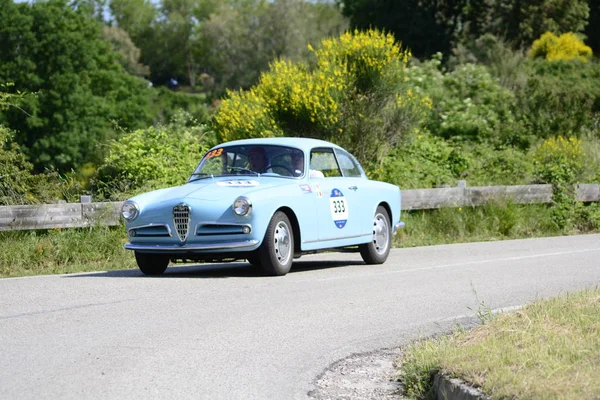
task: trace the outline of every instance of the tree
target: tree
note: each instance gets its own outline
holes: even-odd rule
[[[400,41],[411,50],[412,54],[419,58],[426,58],[438,52],[449,54],[460,20],[464,8],[468,0],[405,0],[401,1],[391,0],[341,0],[342,13],[350,19],[351,28],[361,29],[378,28],[391,33]]]
[[[353,28],[366,29],[372,26],[394,33],[395,37],[409,47],[415,56],[422,58],[428,57],[437,52],[447,53],[459,42],[468,43],[487,33],[492,34],[509,42],[516,48],[529,47],[533,41],[547,31],[557,34],[568,32],[583,33],[589,14],[588,0],[405,0],[401,1],[387,0],[340,0],[343,14],[349,17]]]
[[[126,31],[117,27],[104,25],[102,30],[103,36],[106,40],[110,42],[113,50],[116,54],[119,62],[128,73],[143,77],[148,76],[150,72],[149,67],[140,63],[141,51],[134,44]]]
[[[117,62],[108,42],[101,39],[101,24],[83,8],[72,9],[66,0],[53,0],[31,4],[0,0],[0,18],[3,22],[0,26],[0,82],[14,81],[14,90],[30,93],[20,103],[27,114],[12,107],[0,113],[0,122],[15,131],[15,138],[39,172],[50,166],[65,170],[73,169],[85,162],[98,162],[102,157],[102,150],[98,145],[115,134],[113,127],[115,123],[126,128],[135,128],[151,123],[148,107],[147,82],[126,73]]]
[[[217,91],[228,89],[248,88],[257,82],[260,73],[268,68],[269,63],[278,58],[284,58],[296,61],[307,60],[310,55],[306,48],[307,43],[317,44],[323,37],[332,35],[337,36],[346,29],[346,22],[334,5],[324,2],[309,2],[305,0],[240,0],[221,3],[202,27],[202,35],[208,44],[208,65],[211,72],[217,78],[218,86]]]
[[[205,47],[203,38],[198,34],[203,23],[214,10],[218,2],[214,0],[163,0],[157,5],[147,0],[113,0],[110,6],[114,21],[120,28],[128,32],[136,46],[142,50],[142,62],[150,67],[152,81],[164,85],[171,77],[183,81],[192,86],[196,86],[196,80],[203,67]]]
[[[600,0],[589,0],[589,4],[590,12],[588,22],[589,22],[586,28],[585,33],[587,37],[587,43],[592,49],[595,54],[600,54]]]
[[[466,10],[465,15],[467,31],[467,35],[472,38],[476,38],[486,33],[490,33],[504,39],[513,44],[514,48],[524,48],[528,47],[545,32],[551,32],[555,34],[560,34],[568,32],[583,33],[586,26],[589,14],[588,0],[485,0],[482,4],[475,6],[470,5]]]

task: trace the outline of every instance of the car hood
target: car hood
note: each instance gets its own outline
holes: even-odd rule
[[[139,203],[171,203],[174,201],[183,201],[187,199],[191,199],[220,202],[225,201],[233,201],[236,197],[249,194],[284,184],[296,184],[299,182],[293,181],[284,181],[280,178],[261,178],[253,179],[250,177],[239,179],[223,179],[201,180],[188,183],[184,185],[155,191],[136,196],[133,200]]]

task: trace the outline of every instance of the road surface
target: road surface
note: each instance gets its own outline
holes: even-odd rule
[[[539,298],[560,295],[586,287],[597,287],[600,281],[600,234],[565,237],[394,249],[385,265],[365,266],[357,254],[332,253],[302,257],[286,277],[265,277],[257,274],[244,263],[169,268],[164,276],[156,278],[144,277],[137,270],[8,279],[0,280],[0,399],[105,399],[109,398],[148,399],[305,399],[315,388],[316,379],[333,363],[350,355],[395,346],[451,327],[457,317],[474,315],[480,302],[493,309],[517,306]]]

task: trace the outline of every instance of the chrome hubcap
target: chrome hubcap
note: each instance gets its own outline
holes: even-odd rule
[[[375,250],[378,254],[383,254],[386,252],[389,245],[390,230],[386,218],[381,214],[376,214],[373,223],[373,243]]]
[[[277,225],[274,232],[274,244],[275,254],[278,260],[281,265],[285,265],[289,260],[291,256],[292,249],[291,242],[291,238],[290,231],[288,226],[285,222],[281,221]]]

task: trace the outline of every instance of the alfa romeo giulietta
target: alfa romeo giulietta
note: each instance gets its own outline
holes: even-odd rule
[[[231,141],[212,148],[204,156],[185,184],[175,187],[157,190],[136,196],[122,203],[122,216],[125,220],[129,241],[124,248],[134,251],[138,266],[145,275],[161,275],[171,262],[205,261],[209,262],[245,260],[270,275],[285,275],[291,269],[293,260],[304,254],[333,249],[359,252],[366,264],[379,264],[386,261],[392,245],[392,235],[405,224],[401,220],[401,192],[397,186],[368,179],[355,157],[337,145],[325,141],[303,138],[273,138]]]

